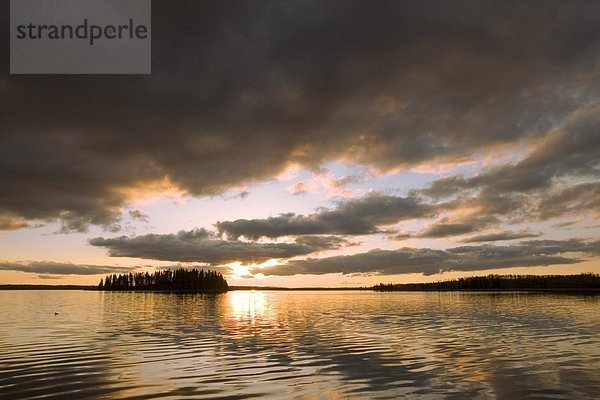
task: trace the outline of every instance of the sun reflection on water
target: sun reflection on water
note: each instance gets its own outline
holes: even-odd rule
[[[265,293],[261,291],[234,291],[229,293],[229,299],[233,313],[239,320],[247,320],[254,324],[258,321],[268,318],[269,312],[267,305]]]

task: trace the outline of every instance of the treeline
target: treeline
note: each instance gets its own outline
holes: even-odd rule
[[[153,290],[176,291],[224,291],[228,290],[228,284],[224,277],[219,272],[193,269],[181,269],[173,270],[167,270],[157,271],[151,274],[147,272],[134,273],[115,275],[110,275],[100,281],[98,288],[101,290]]]
[[[421,291],[470,290],[585,290],[595,290],[600,289],[600,275],[589,273],[584,274],[574,275],[493,275],[478,277],[472,277],[429,283],[391,284],[379,284],[374,286],[372,290],[379,291]]]

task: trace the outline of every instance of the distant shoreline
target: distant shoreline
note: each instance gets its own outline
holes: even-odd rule
[[[592,293],[600,291],[600,275],[589,273],[562,275],[499,275],[493,274],[486,276],[478,276],[426,283],[393,284],[393,283],[375,285],[372,289],[380,292],[401,291],[501,291],[552,292],[583,292]]]
[[[332,288],[322,287],[306,287],[296,288],[260,286],[229,286],[228,290],[206,290],[202,291],[188,290],[152,290],[148,289],[132,290],[121,290],[121,292],[145,292],[168,293],[222,293],[228,291],[250,291],[254,290],[289,291],[334,291],[351,290],[372,291],[373,287],[336,287]],[[94,285],[46,285],[9,284],[5,285],[0,285],[0,290],[77,290],[100,291],[110,292],[114,291],[118,292],[120,290],[102,290]]]
[[[474,293],[478,292],[483,293],[543,293],[600,294],[600,289],[596,288],[561,288],[538,289],[534,288],[530,289],[523,288],[519,289],[398,289],[391,291],[379,291],[371,287],[335,287],[331,288],[319,287],[303,287],[299,288],[277,287],[243,286],[234,286],[225,291],[201,291],[179,290],[124,290],[120,291],[116,290],[111,292],[157,293],[204,294],[212,294],[225,293],[228,291],[366,291],[383,293],[398,292],[469,292]],[[15,291],[38,290],[58,291],[58,290],[81,291],[100,291],[97,286],[75,285],[12,285],[0,285],[0,291]]]
[[[77,290],[170,293],[223,293],[229,291],[348,291],[403,292],[507,292],[550,293],[600,293],[600,275],[589,273],[571,275],[493,275],[463,278],[444,281],[425,283],[393,284],[379,284],[368,287],[301,287],[295,288],[271,286],[228,286],[224,278],[222,287],[215,287],[198,281],[196,285],[178,285],[185,287],[197,289],[182,289],[166,285],[160,286],[160,276],[154,277],[159,284],[123,288],[119,287],[108,289],[101,284],[97,286],[89,285],[44,285],[8,284],[0,285],[0,290]],[[131,275],[114,276],[114,282],[126,282],[133,281],[137,278],[149,280],[153,277],[148,274],[135,276]],[[204,273],[193,270],[190,273],[196,272],[201,279]],[[181,274],[181,270],[174,273]],[[170,271],[163,273],[168,275]],[[210,271],[206,274],[210,276]]]
[[[97,289],[97,286],[93,285],[39,285],[17,284],[4,284],[0,286],[0,290],[88,290]]]

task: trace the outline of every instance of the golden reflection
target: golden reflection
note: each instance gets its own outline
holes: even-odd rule
[[[228,296],[233,314],[239,319],[247,320],[254,324],[258,321],[269,318],[270,313],[267,306],[266,297],[265,293],[261,291],[231,291]]]

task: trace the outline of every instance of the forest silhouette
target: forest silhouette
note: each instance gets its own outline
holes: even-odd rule
[[[390,284],[381,283],[370,288],[365,287],[355,289],[382,291],[457,291],[482,290],[600,290],[600,274],[585,273],[576,275],[493,275],[463,278],[426,283]],[[232,289],[262,289],[258,287],[236,287],[230,288],[222,274],[216,271],[180,268],[176,270],[160,270],[153,273],[145,272],[109,275],[100,281],[97,289],[109,291],[188,291],[192,292],[215,291],[226,291]],[[290,289],[270,287],[265,289]],[[334,288],[320,288],[332,290]]]
[[[165,291],[190,291],[194,292],[211,291],[228,291],[228,284],[224,277],[216,271],[180,268],[176,270],[160,270],[153,273],[144,272],[115,275],[109,275],[101,280],[98,286],[99,290],[142,290]]]
[[[374,286],[372,290],[379,291],[441,291],[446,290],[450,291],[473,290],[600,290],[600,275],[589,273],[575,275],[492,275],[477,277],[470,277],[451,280],[428,283],[392,284],[379,284]]]

